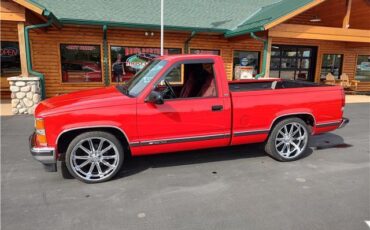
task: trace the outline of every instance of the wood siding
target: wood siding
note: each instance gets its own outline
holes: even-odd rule
[[[46,92],[47,97],[49,97],[73,91],[84,89],[104,86],[104,81],[97,83],[88,82],[74,83],[62,83],[61,72],[60,44],[78,44],[101,45],[101,55],[103,60],[103,32],[102,28],[86,27],[66,26],[59,30],[51,28],[47,32],[35,31],[31,32],[31,42],[33,69],[45,74]],[[246,36],[235,39],[225,39],[222,35],[202,34],[196,34],[189,44],[189,49],[219,49],[225,62],[225,66],[228,78],[232,80],[233,50],[258,51],[262,51],[263,47],[261,42],[257,41]],[[108,29],[107,39],[109,47],[111,46],[154,47],[159,47],[160,43],[159,35],[159,31],[154,31],[154,36],[145,36],[145,31],[135,30],[113,29]],[[184,43],[191,33],[177,32],[167,32],[165,35],[165,42],[164,44],[166,48],[181,48],[184,54]],[[110,49],[108,49],[108,57],[110,57]],[[102,65],[102,71],[104,74],[104,66]],[[111,60],[109,60],[109,66],[111,66]]]
[[[5,0],[1,0],[0,9],[0,19],[1,21],[5,20],[12,21],[25,21],[25,8],[11,1]]]
[[[1,21],[1,41],[18,41],[18,35],[17,26],[17,22],[13,21]]]
[[[346,14],[347,8],[346,4],[348,0],[326,0],[326,1],[286,21],[286,23],[293,24],[311,25],[320,26],[324,26],[341,28],[343,25],[343,21]],[[370,1],[364,0],[352,0],[351,10],[349,20],[349,28],[356,29],[362,29],[369,30],[370,28],[369,18],[370,6]],[[310,20],[317,18],[322,20],[319,22],[310,22]]]
[[[287,38],[292,39],[305,39],[322,40],[335,41],[356,42],[360,42],[369,43],[370,39],[369,40],[370,31],[366,30],[353,29],[328,27],[307,25],[287,24],[283,23],[274,27],[269,30],[269,35],[273,37]]]
[[[60,44],[93,44],[100,45],[102,61],[103,63],[103,32],[102,28],[83,26],[65,26],[60,30],[51,27],[45,31],[40,30],[31,32],[31,53],[33,64],[33,69],[42,73],[45,75],[47,97],[83,89],[105,86],[103,82],[95,83],[90,82],[72,83],[62,83],[60,53]],[[272,44],[300,45],[309,46],[317,46],[318,50],[315,75],[315,80],[319,82],[322,58],[322,55],[332,53],[337,54],[344,54],[343,72],[348,74],[350,79],[354,79],[356,70],[357,54],[370,54],[370,43],[365,43],[361,44],[355,43],[300,39],[272,38]],[[261,42],[252,39],[248,36],[242,36],[229,39],[225,39],[222,35],[206,34],[196,34],[189,44],[189,48],[200,49],[219,49],[224,61],[228,79],[231,80],[233,73],[233,50],[252,51],[261,51],[261,63],[263,47]],[[159,47],[159,31],[154,31],[154,36],[145,36],[145,30],[129,30],[110,28],[108,30],[108,45],[147,47]],[[190,36],[190,32],[165,32],[165,48],[180,48],[184,51],[184,42]],[[1,40],[17,41],[17,24],[15,23],[2,21],[1,35]],[[360,89],[370,91],[370,84],[364,83],[360,83]],[[110,57],[110,53],[108,53],[109,61],[109,66],[111,66]]]

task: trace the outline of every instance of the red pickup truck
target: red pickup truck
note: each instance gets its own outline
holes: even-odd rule
[[[345,104],[344,93],[342,87],[278,79],[247,80],[231,82],[227,81],[224,65],[221,57],[212,55],[178,55],[161,57],[153,60],[133,78],[122,85],[82,91],[51,98],[41,102],[37,107],[35,113],[35,131],[30,138],[30,149],[33,156],[45,165],[47,171],[56,171],[56,160],[62,161],[61,171],[64,176],[72,176],[86,183],[102,182],[110,179],[120,170],[126,156],[135,156],[254,143],[264,143],[265,151],[274,158],[280,161],[291,161],[301,158],[307,150],[310,136],[334,130],[347,124],[349,120],[342,117]]]

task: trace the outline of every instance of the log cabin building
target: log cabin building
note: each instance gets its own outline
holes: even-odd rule
[[[165,1],[164,14],[164,54],[199,53],[216,54],[222,56],[229,80],[254,77],[270,77],[317,82],[324,82],[330,72],[334,77],[334,84],[341,83],[341,76],[348,76],[347,88],[354,91],[370,91],[370,0],[364,0],[212,0],[189,0],[185,1]],[[160,0],[140,0],[136,1],[124,0],[64,0],[60,1],[48,0],[1,0],[1,85],[2,97],[10,96],[8,78],[14,76],[39,78],[44,98],[79,90],[113,84],[129,79],[152,58],[160,54]]]

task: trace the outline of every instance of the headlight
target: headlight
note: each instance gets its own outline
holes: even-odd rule
[[[36,143],[41,146],[47,146],[47,142],[45,130],[44,120],[41,118],[36,118],[35,121],[36,139]]]

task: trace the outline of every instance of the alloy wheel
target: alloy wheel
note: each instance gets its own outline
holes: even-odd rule
[[[286,159],[291,159],[296,157],[300,155],[305,149],[307,145],[308,140],[308,136],[306,128],[301,124],[297,122],[293,122],[285,125],[278,131],[276,136],[275,143],[275,147],[278,154],[282,157]]]
[[[83,139],[76,144],[71,153],[70,162],[71,167],[75,174],[85,180],[90,181],[98,181],[103,180],[108,177],[115,172],[118,166],[120,154],[116,146],[109,140],[105,138],[101,137],[91,137],[89,138]]]

